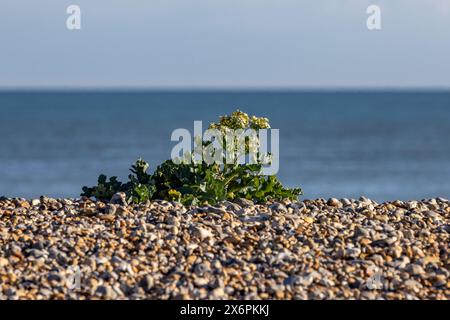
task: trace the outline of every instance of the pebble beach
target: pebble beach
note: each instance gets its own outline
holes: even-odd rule
[[[32,200],[0,198],[0,299],[304,299],[450,299],[450,201],[441,198],[407,202],[396,201],[379,204],[369,199],[323,199],[261,204],[242,199],[213,206],[187,207],[175,202],[155,201],[137,205],[127,205],[119,195],[109,203],[84,199],[52,199],[44,197]]]

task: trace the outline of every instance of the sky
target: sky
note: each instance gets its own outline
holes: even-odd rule
[[[37,88],[327,88],[450,88],[450,0],[201,0],[1,0],[0,5],[0,89]],[[369,5],[378,5],[381,9],[381,30],[369,31],[366,26],[367,15],[366,10]],[[81,30],[68,30],[66,26],[67,7],[74,4],[81,8]]]

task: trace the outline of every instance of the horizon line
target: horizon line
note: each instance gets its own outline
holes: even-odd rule
[[[242,86],[238,87],[228,86],[136,86],[44,86],[4,87],[0,86],[0,93],[17,92],[85,92],[450,92],[450,86],[325,86],[321,87],[315,86]]]

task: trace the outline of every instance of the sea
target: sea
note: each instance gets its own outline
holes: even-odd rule
[[[193,91],[95,90],[60,91],[0,91],[0,196],[34,198],[44,195],[58,198],[79,196],[82,186],[95,184],[99,174],[114,175],[126,180],[129,166],[140,156],[148,161],[152,170],[164,160],[170,158],[171,151],[176,142],[171,141],[171,133],[178,128],[185,128],[192,132],[195,120],[202,120],[205,127],[220,116],[238,109],[253,115],[269,117],[272,128],[280,129],[280,168],[278,176],[286,186],[303,188],[303,199],[324,198],[357,198],[364,196],[379,201],[421,199],[436,197],[448,198],[450,194],[450,91],[313,91],[278,90],[231,91],[221,90]]]

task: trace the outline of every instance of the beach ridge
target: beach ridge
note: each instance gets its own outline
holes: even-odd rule
[[[178,202],[154,201],[138,205],[100,202],[85,198],[77,199],[54,199],[43,197],[35,200],[0,198],[0,299],[379,299],[450,299],[450,257],[448,247],[450,240],[450,204],[448,200],[439,198],[416,201],[392,201],[379,204],[367,198],[353,199],[323,199],[255,204],[251,200],[239,199],[234,202],[224,201],[215,206],[184,206]]]

